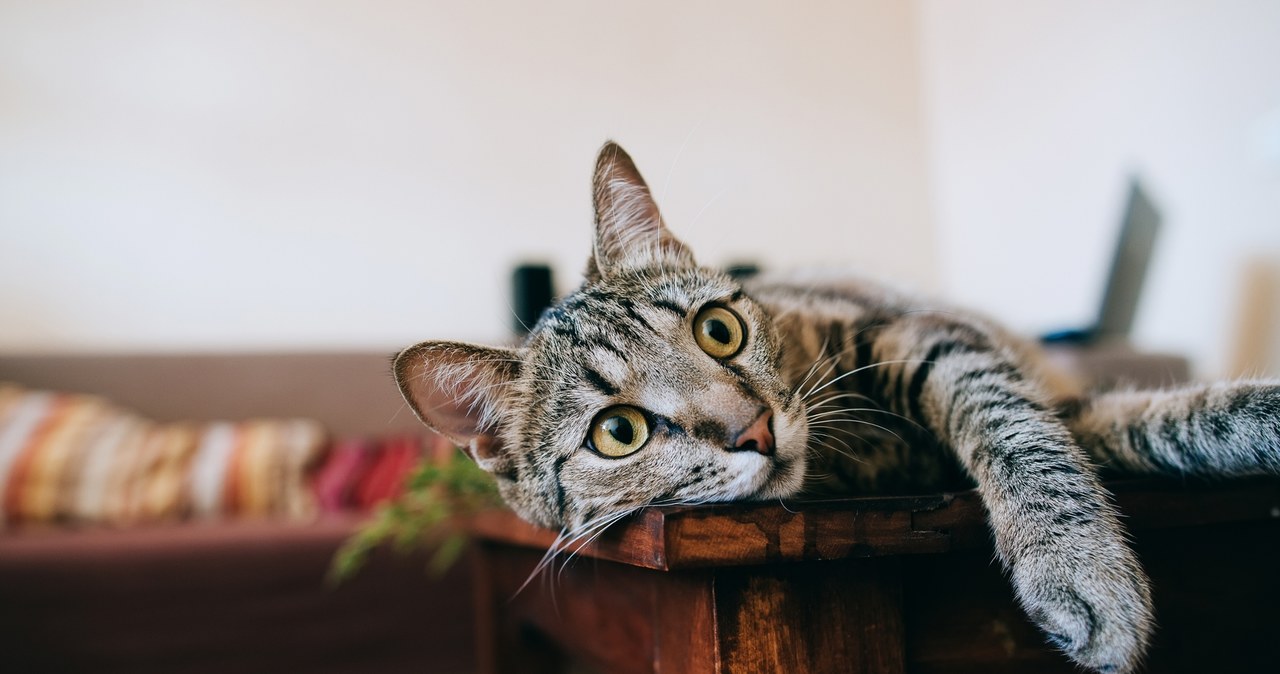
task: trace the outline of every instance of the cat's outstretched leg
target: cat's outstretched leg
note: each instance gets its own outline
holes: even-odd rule
[[[1219,476],[1280,474],[1280,381],[1243,381],[1191,385],[1168,390],[1112,392],[1082,401],[1064,414],[1072,433],[1100,466],[1126,473]]]
[[[1080,449],[1063,423],[1049,410],[1040,387],[1022,374],[1017,354],[999,345],[1005,342],[979,324],[943,314],[913,314],[879,328],[874,343],[876,361],[902,363],[879,371],[882,390],[894,406],[926,427],[953,449],[980,488],[999,555],[1008,569],[1019,600],[1031,619],[1075,662],[1100,672],[1129,672],[1137,666],[1145,651],[1153,626],[1148,581],[1125,539],[1125,534],[1084,452]]]

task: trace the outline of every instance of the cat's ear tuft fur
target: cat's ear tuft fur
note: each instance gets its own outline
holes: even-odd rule
[[[590,281],[607,276],[617,269],[653,266],[672,267],[692,267],[695,263],[690,250],[667,230],[652,194],[630,156],[617,144],[608,141],[601,149],[597,159],[593,182],[596,229],[593,251],[585,274]]]
[[[462,446],[481,467],[490,472],[506,472],[510,461],[496,432],[499,418],[507,404],[511,385],[518,376],[521,359],[519,351],[455,342],[428,341],[403,350],[395,359],[393,368],[396,381],[405,400],[420,420],[428,426]]]

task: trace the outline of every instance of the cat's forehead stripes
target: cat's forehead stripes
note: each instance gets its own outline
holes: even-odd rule
[[[567,297],[543,315],[529,339],[540,347],[538,351],[559,362],[580,365],[585,363],[614,389],[624,382],[619,381],[635,359],[660,357],[687,330],[692,313],[708,302],[741,299],[741,290],[730,281],[715,274],[697,270],[683,270],[679,273],[657,274],[636,274],[589,285]],[[576,373],[599,383],[598,379],[584,369]]]

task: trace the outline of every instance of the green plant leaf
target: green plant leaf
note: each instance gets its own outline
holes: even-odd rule
[[[443,575],[466,548],[467,537],[453,525],[456,519],[502,503],[493,478],[458,450],[443,461],[425,460],[411,472],[400,495],[377,509],[366,523],[339,548],[331,564],[328,576],[331,583],[337,584],[350,579],[360,571],[376,549],[389,543],[396,552],[406,553],[425,545],[437,545],[428,567],[434,575]]]

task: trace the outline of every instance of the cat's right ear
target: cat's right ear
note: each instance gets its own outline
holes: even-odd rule
[[[509,469],[510,459],[502,447],[497,432],[498,421],[508,404],[511,385],[519,374],[521,360],[520,351],[454,342],[428,341],[403,350],[395,359],[393,367],[395,379],[404,398],[419,419],[428,426],[462,446],[483,469],[492,473],[504,473]]]
[[[598,154],[593,181],[593,189],[596,229],[593,251],[585,274],[589,281],[606,276],[618,269],[652,266],[670,267],[691,267],[695,265],[693,255],[685,245],[673,236],[665,226],[657,205],[647,185],[630,156],[617,143],[607,142]]]

